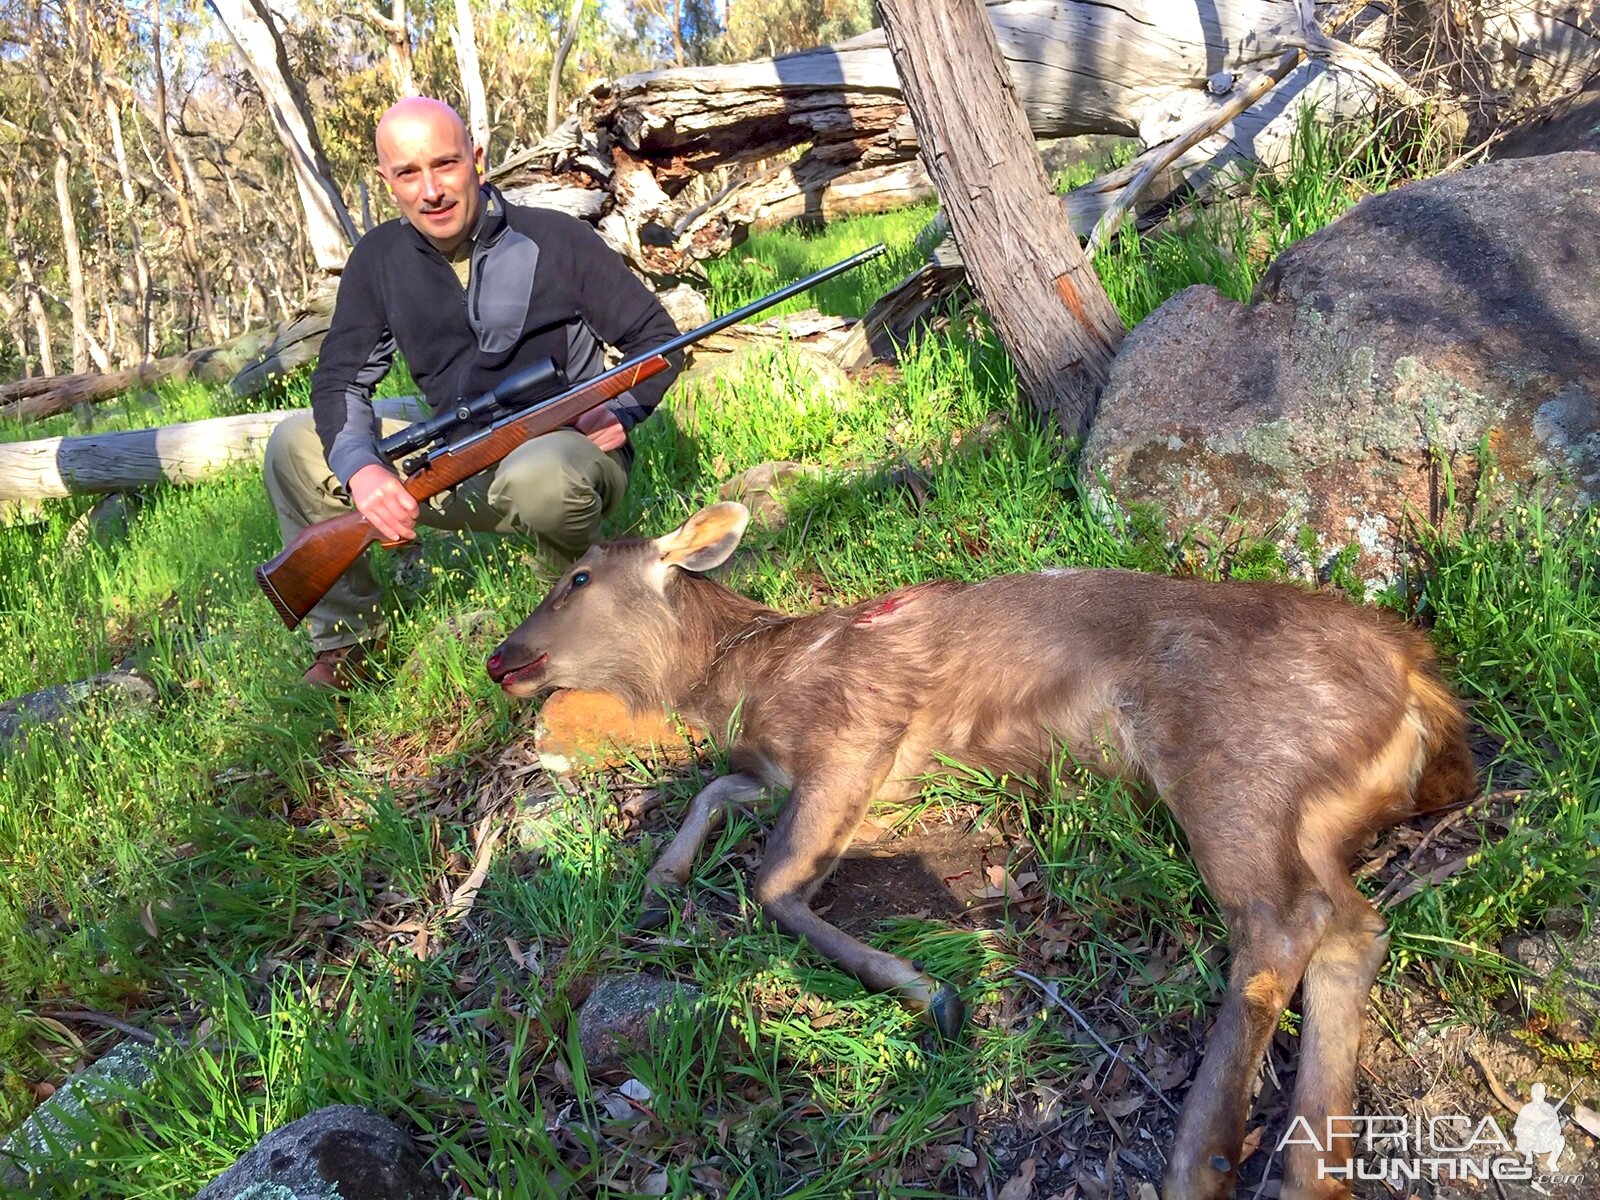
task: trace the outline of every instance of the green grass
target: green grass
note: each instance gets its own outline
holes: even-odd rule
[[[741,871],[771,813],[735,814],[702,856],[688,891],[697,903],[654,939],[629,932],[657,836],[625,837],[605,819],[613,801],[597,784],[576,785],[539,847],[500,854],[467,928],[419,960],[406,920],[437,920],[446,881],[459,879],[485,783],[531,719],[491,685],[480,666],[493,634],[465,644],[433,632],[446,616],[481,607],[508,627],[537,602],[541,573],[526,547],[505,539],[429,536],[426,586],[393,585],[391,669],[427,647],[406,683],[336,704],[293,687],[306,650],[261,601],[249,574],[279,543],[259,477],[247,470],[204,486],[153,490],[124,539],[103,546],[70,534],[86,500],[51,503],[43,525],[0,528],[0,695],[13,696],[133,659],[153,675],[162,698],[149,714],[104,707],[67,732],[36,730],[0,771],[0,1131],[31,1109],[30,1083],[53,1081],[118,1035],[84,1045],[44,1013],[81,1004],[148,1025],[154,1012],[178,1017],[200,1048],[162,1056],[153,1085],[93,1121],[93,1149],[34,1195],[188,1197],[269,1129],[328,1102],[369,1103],[410,1124],[470,1196],[623,1194],[664,1181],[669,1195],[926,1195],[951,1189],[961,1158],[963,1104],[997,1103],[1083,1076],[1100,1054],[1071,1023],[1034,1014],[978,1027],[967,1046],[934,1046],[910,1015],[757,921]],[[732,583],[785,609],[853,600],[918,580],[1077,564],[1270,576],[1282,566],[1263,553],[1187,564],[1138,527],[1109,526],[1089,511],[1068,467],[1018,408],[1010,364],[991,342],[928,337],[907,353],[900,374],[820,395],[787,353],[671,406],[639,430],[635,484],[613,527],[660,532],[714,496],[724,478],[770,458],[821,462],[837,472],[795,494],[785,528],[753,535]],[[1592,900],[1600,831],[1600,567],[1595,516],[1554,534],[1538,506],[1513,509],[1425,547],[1437,566],[1419,606],[1479,722],[1504,742],[1488,783],[1524,793],[1470,867],[1397,907],[1391,979],[1425,977],[1473,1017],[1509,982],[1493,951],[1501,936],[1555,906]],[[1085,997],[1115,991],[1135,1030],[1207,1009],[1219,977],[1221,927],[1169,819],[1141,817],[1126,792],[1062,768],[1039,803],[1019,809],[1004,782],[958,771],[923,798],[1016,830],[1053,901],[1043,925],[965,929],[914,917],[884,920],[870,936],[962,984],[969,1004],[998,1013],[1021,963]],[[1097,264],[1130,321],[1194,281],[1247,297],[1269,255],[1413,167],[1337,140],[1303,145],[1301,170],[1236,209],[1189,220],[1171,237],[1122,236]],[[720,312],[881,239],[892,253],[801,302],[851,315],[907,269],[925,208],[805,232],[764,232],[712,271]],[[700,988],[701,1006],[657,1028],[653,1050],[632,1065],[653,1094],[648,1122],[614,1116],[570,1035],[575,999],[597,974],[651,969]],[[190,386],[115,412],[125,427],[239,410],[242,402]],[[935,456],[924,506],[859,467]],[[997,412],[1008,422],[979,452],[944,455],[950,436]],[[694,786],[659,780],[676,817]],[[253,406],[304,404],[304,381]],[[537,951],[536,971],[513,960],[506,940]]]

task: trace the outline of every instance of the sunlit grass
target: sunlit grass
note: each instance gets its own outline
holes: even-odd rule
[[[700,909],[675,912],[661,938],[635,939],[630,927],[656,840],[623,838],[605,819],[613,799],[592,784],[574,788],[539,853],[498,857],[472,920],[434,959],[361,927],[398,895],[436,913],[447,860],[471,853],[472,812],[441,816],[425,784],[479,773],[531,720],[490,683],[481,665],[494,634],[468,642],[436,632],[445,619],[479,609],[507,628],[540,598],[543,576],[528,547],[512,539],[427,535],[421,581],[390,586],[392,685],[339,705],[295,688],[307,650],[261,600],[249,571],[277,549],[278,533],[257,472],[242,470],[200,487],[153,489],[123,538],[100,544],[71,532],[87,500],[51,502],[42,523],[0,528],[0,692],[13,696],[131,661],[155,680],[160,700],[148,713],[105,704],[67,731],[35,730],[0,765],[0,1129],[10,1129],[33,1104],[30,1083],[59,1080],[81,1053],[42,1013],[76,1003],[129,1017],[181,1008],[208,1022],[201,1050],[161,1058],[153,1085],[93,1128],[96,1147],[37,1195],[188,1197],[270,1128],[327,1102],[369,1103],[409,1123],[472,1196],[596,1194],[641,1184],[644,1171],[605,1183],[596,1174],[617,1156],[596,1142],[584,1172],[551,1138],[629,1137],[608,1122],[569,1029],[574,993],[599,973],[650,969],[701,989],[703,1005],[663,1028],[634,1071],[657,1097],[650,1152],[681,1195],[713,1159],[728,1196],[893,1194],[961,1104],[1081,1070],[1092,1052],[1069,1024],[1040,1019],[939,1048],[912,1015],[758,921],[736,859],[759,848],[761,813],[736,813],[706,848],[688,888]],[[954,334],[924,338],[891,375],[821,390],[788,351],[757,360],[741,379],[683,388],[638,434],[633,486],[612,527],[659,533],[713,498],[727,477],[772,458],[824,464],[830,476],[794,490],[782,529],[754,533],[729,582],[780,608],[857,599],[910,582],[1073,564],[1174,570],[1167,546],[1091,512],[1061,457],[1018,404],[1010,364],[995,344]],[[1525,791],[1510,822],[1468,868],[1397,907],[1391,973],[1426,971],[1468,1012],[1484,1005],[1502,983],[1486,965],[1504,932],[1591,895],[1600,838],[1600,566],[1593,514],[1559,531],[1536,505],[1426,546],[1435,568],[1421,608],[1476,719],[1505,743],[1489,777]],[[1212,1000],[1222,927],[1169,820],[1141,815],[1124,789],[1078,778],[1067,763],[1039,802],[1021,811],[1003,782],[961,771],[928,790],[929,806],[970,807],[1021,828],[1057,910],[1075,915],[1073,956],[1052,966],[1072,989],[1120,984],[1139,1024],[1197,1010]],[[1403,166],[1313,144],[1298,182],[1260,185],[1255,202],[1158,237],[1123,236],[1098,265],[1130,320],[1189,282],[1247,296],[1267,255],[1401,176]],[[882,239],[892,253],[798,303],[853,315],[906,272],[931,206],[809,233],[764,231],[712,270],[720,312]],[[958,983],[973,1005],[1001,996],[1028,949],[1025,929],[972,930],[908,917],[881,922],[870,937]],[[307,402],[303,378],[278,397],[246,401],[190,387],[100,414],[114,428]],[[512,968],[504,939],[543,946],[543,977]],[[921,462],[927,493],[916,500],[878,468]],[[949,454],[951,435],[1002,418],[982,448]],[[83,418],[69,414],[0,437],[74,432]],[[1204,568],[1270,576],[1274,562],[1260,555]],[[693,784],[666,781],[668,812],[680,816]],[[1154,964],[1153,946],[1183,951]]]

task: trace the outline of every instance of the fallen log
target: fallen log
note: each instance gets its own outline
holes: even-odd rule
[[[147,710],[157,702],[158,694],[151,678],[139,671],[119,668],[84,679],[52,686],[0,703],[0,751],[17,752],[25,745],[28,728],[48,725],[64,729],[92,701],[113,705],[122,710]]]
[[[161,483],[189,484],[211,478],[242,462],[259,462],[271,430],[295,410],[282,410],[210,419],[144,429],[71,437],[56,437],[25,442],[0,443],[0,506],[24,505],[37,500],[75,495],[129,491]],[[419,412],[412,401],[378,400],[375,405],[381,415],[413,420]]]
[[[1510,12],[1467,23],[1433,3],[1388,13],[1372,7],[1336,42],[1317,25],[1349,7],[1335,0],[1304,7],[1296,0],[1227,0],[1190,7],[1161,0],[991,0],[986,9],[1036,138],[1095,133],[1134,135],[1151,149],[1197,127],[1294,51],[1307,57],[1274,88],[1165,168],[1177,184],[1203,193],[1234,178],[1242,164],[1278,165],[1286,157],[1301,110],[1315,104],[1319,120],[1333,120],[1370,110],[1381,93],[1415,105],[1424,79],[1436,111],[1465,104],[1479,111],[1489,90],[1502,107],[1575,87],[1600,55],[1600,31],[1592,17],[1571,14],[1556,0],[1527,0]],[[776,59],[637,74],[595,85],[558,136],[490,172],[506,194],[580,196],[608,239],[646,276],[696,277],[700,262],[726,252],[764,212],[820,212],[835,180],[913,160],[919,151],[881,30],[841,43]],[[802,146],[806,152],[790,167],[758,173],[728,189],[709,205],[689,194],[688,182],[711,169],[773,158]],[[1081,229],[1085,234],[1104,213],[1108,200]],[[1446,50],[1458,69],[1439,69]]]
[[[155,360],[122,371],[36,377],[0,385],[0,420],[38,420],[69,410],[79,404],[101,403],[130,389],[186,380],[215,383],[245,380],[250,390],[233,389],[241,396],[254,394],[279,374],[314,358],[332,311],[333,291],[330,287],[312,295],[299,317],[281,326],[251,330],[221,344]]]

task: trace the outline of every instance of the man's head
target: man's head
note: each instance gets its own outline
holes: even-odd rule
[[[404,98],[389,108],[377,124],[376,141],[379,174],[388,185],[403,215],[443,253],[450,254],[469,236],[476,223],[482,203],[479,177],[483,156],[482,148],[473,146],[464,123],[452,107],[437,100],[421,96]]]

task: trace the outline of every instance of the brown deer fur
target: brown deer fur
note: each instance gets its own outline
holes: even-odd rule
[[[621,539],[592,547],[489,660],[489,673],[514,695],[563,686],[615,692],[640,709],[663,704],[715,732],[739,715],[729,774],[702,791],[649,877],[659,891],[681,887],[720,810],[731,800],[773,789],[790,789],[753,889],[767,916],[876,990],[894,990],[950,1033],[961,1023],[956,996],[905,959],[864,945],[811,912],[808,899],[849,843],[871,800],[909,798],[917,781],[949,759],[1018,777],[1041,777],[1062,745],[1079,760],[1153,790],[1173,812],[1228,925],[1232,958],[1228,989],[1181,1117],[1163,1188],[1167,1199],[1231,1195],[1254,1076],[1285,1003],[1301,987],[1305,1022],[1294,1110],[1321,1131],[1325,1117],[1351,1112],[1359,1035],[1368,993],[1386,951],[1382,920],[1353,884],[1346,865],[1363,838],[1380,826],[1470,795],[1475,785],[1460,708],[1440,679],[1427,638],[1387,614],[1286,585],[1208,582],[1114,570],[1066,570],[910,587],[860,604],[797,617],[770,610],[700,575],[731,555],[748,519],[741,505],[717,504],[659,540]],[[1283,1196],[1348,1196],[1342,1181],[1318,1178],[1315,1147],[1290,1145]]]

